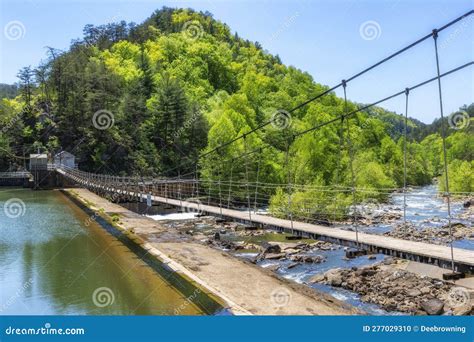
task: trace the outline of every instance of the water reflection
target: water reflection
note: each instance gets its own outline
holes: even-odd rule
[[[214,314],[222,308],[206,296],[199,294],[191,297],[194,301],[186,300],[196,289],[172,272],[162,269],[158,272],[158,265],[150,268],[150,261],[138,256],[120,241],[92,220],[87,228],[85,224],[88,217],[82,210],[72,204],[68,198],[56,191],[33,191],[26,189],[0,189],[0,207],[10,198],[20,198],[26,205],[25,214],[17,218],[10,218],[0,209],[0,279],[2,290],[0,296],[0,314],[136,314],[143,315],[152,314],[177,315]],[[95,290],[101,287],[109,288],[113,296],[113,301],[104,307],[95,305],[92,297]]]

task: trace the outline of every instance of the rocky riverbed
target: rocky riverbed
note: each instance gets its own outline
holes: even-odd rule
[[[314,253],[318,251],[328,251],[340,249],[341,246],[326,242],[300,238],[264,229],[253,230],[249,230],[247,226],[233,222],[222,222],[218,223],[214,217],[205,217],[198,219],[200,221],[196,227],[200,224],[211,228],[203,230],[193,229],[185,229],[186,234],[190,234],[208,245],[231,252],[252,252],[258,254],[251,260],[255,263],[265,260],[276,260],[280,261],[287,260],[293,262],[286,267],[290,269],[300,264],[321,263],[327,259],[323,256]],[[182,227],[188,227],[188,223],[182,223]]]
[[[467,314],[473,307],[453,304],[453,286],[440,280],[422,277],[399,268],[398,262],[391,259],[384,264],[365,267],[385,258],[381,255],[371,255],[350,259],[346,259],[344,248],[338,245],[289,235],[265,229],[259,229],[239,223],[225,221],[215,217],[206,216],[182,220],[163,220],[162,224],[173,229],[183,237],[194,239],[213,247],[247,259],[285,278],[322,290],[373,314],[396,314],[401,313],[418,315],[427,314]],[[393,230],[385,234],[397,238],[441,244],[449,243],[449,231],[443,225],[420,227],[421,220],[412,226],[394,226],[393,220],[400,220],[399,212],[393,215],[389,212],[385,212],[375,220],[381,220]],[[462,240],[469,239],[473,232],[471,227],[463,224],[453,224],[456,239]]]
[[[451,241],[449,226],[444,226],[440,228],[427,227],[423,228],[419,228],[411,224],[407,223],[403,223],[398,225],[392,230],[384,233],[383,235],[413,241],[424,242],[441,245],[448,245]],[[461,223],[454,223],[450,226],[453,232],[453,240],[459,240],[466,239],[474,241],[474,228],[468,227]]]
[[[473,291],[439,280],[405,271],[398,266],[405,261],[389,258],[381,263],[360,268],[355,267],[348,269],[339,268],[330,270],[323,274],[319,274],[309,279],[308,283],[320,283],[336,287],[340,287],[358,293],[362,301],[376,304],[388,311],[396,311],[408,314],[417,315],[473,315],[473,301],[474,295]]]

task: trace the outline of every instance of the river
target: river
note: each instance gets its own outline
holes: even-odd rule
[[[221,306],[155,260],[143,253],[131,244],[127,246],[127,240],[116,231],[107,230],[93,220],[67,197],[58,191],[34,191],[27,189],[1,188],[0,193],[0,314],[31,315],[181,315],[226,314]]]
[[[295,267],[287,268],[292,262],[288,260],[262,260],[257,263],[263,267],[280,266],[276,272],[281,276],[299,283],[307,283],[312,276],[323,273],[334,268],[348,268],[365,266],[382,261],[386,256],[380,254],[374,255],[375,259],[370,259],[366,256],[362,256],[352,259],[345,258],[345,252],[342,247],[336,250],[322,251],[317,251],[310,253],[324,256],[327,260],[322,263],[302,263]],[[438,194],[436,184],[422,187],[411,188],[407,194],[407,220],[419,228],[426,227],[444,227],[447,223],[447,204]],[[387,312],[376,305],[361,301],[358,294],[341,288],[318,284],[312,284],[311,286],[328,293],[341,300],[349,303],[370,314],[381,315],[395,315],[399,312]],[[161,221],[170,227],[177,229],[188,221],[195,221],[193,229],[200,233],[208,231],[214,232],[216,227],[201,223],[189,213],[171,213],[161,212],[155,215],[150,215],[153,219]],[[403,213],[403,196],[395,194],[389,197],[388,203],[375,206],[375,212],[392,212]],[[360,230],[370,233],[381,234],[392,229],[398,224],[404,222],[402,217],[394,222],[386,224],[376,224],[369,226],[359,226]],[[472,228],[472,219],[460,219],[458,215],[464,212],[462,201],[452,201],[452,212],[453,222],[460,222]],[[454,245],[459,248],[474,249],[473,240],[456,240]],[[220,238],[235,241],[243,241],[242,237],[228,232]],[[243,258],[253,259],[258,253],[245,251],[234,253]],[[275,238],[280,239],[277,234],[269,234],[264,240],[271,242]]]
[[[406,220],[419,229],[426,228],[440,228],[448,225],[448,212],[447,203],[439,194],[437,185],[431,185],[409,189],[407,193],[406,204]],[[403,214],[403,205],[404,201],[403,194],[398,193],[390,196],[388,203],[378,205],[373,213],[388,212],[393,212]],[[473,217],[467,218],[461,218],[461,214],[466,211],[463,207],[463,201],[459,200],[451,200],[451,211],[452,223],[461,223],[468,227],[473,227]],[[358,226],[361,230],[369,233],[380,234],[391,230],[395,225],[403,223],[403,216],[400,219],[390,223],[380,224],[376,224],[368,226]],[[453,242],[454,247],[474,250],[474,240],[470,239],[461,239]]]

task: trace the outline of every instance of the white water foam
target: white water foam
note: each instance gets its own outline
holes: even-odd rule
[[[192,219],[196,218],[197,214],[198,213],[171,213],[173,214],[159,215],[146,215],[156,221],[167,220],[185,220]]]

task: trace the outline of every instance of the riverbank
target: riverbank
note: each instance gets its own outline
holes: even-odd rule
[[[310,279],[310,283],[320,283],[336,287],[340,287],[358,293],[363,301],[376,304],[389,311],[395,311],[407,314],[416,315],[474,315],[473,309],[474,299],[474,290],[435,278],[407,271],[408,261],[390,258],[386,258],[383,262],[361,268],[353,267],[349,269],[332,269],[323,274],[319,274]]]
[[[226,303],[227,308],[234,314],[277,315],[341,315],[360,314],[360,311],[328,295],[307,287],[282,278],[249,262],[234,257],[230,254],[206,245],[180,232],[168,229],[151,219],[132,212],[116,204],[112,203],[85,189],[68,189],[63,191],[77,199],[96,214],[89,219],[93,220],[99,216],[105,219],[122,231],[170,268],[184,276],[212,295],[216,296]]]
[[[299,237],[289,234],[263,229],[250,229],[244,224],[233,222],[222,222],[218,218],[208,217],[199,217],[189,218],[189,213],[180,214],[152,216],[164,226],[183,233],[212,246],[249,260],[254,263],[281,276],[328,293],[370,314],[380,315],[385,314],[423,314],[423,310],[419,306],[422,302],[415,300],[405,293],[403,284],[415,285],[421,289],[428,286],[427,282],[432,282],[432,285],[444,284],[445,289],[443,293],[434,292],[422,293],[426,300],[430,297],[444,295],[454,287],[474,288],[474,278],[459,279],[454,282],[446,282],[442,279],[446,269],[432,265],[378,255],[370,255],[353,258],[347,258],[343,247],[332,243]],[[393,301],[393,292],[389,295],[383,291],[371,291],[371,297],[356,288],[350,288],[337,282],[331,283],[316,280],[324,280],[324,273],[339,270],[347,272],[373,266],[382,261],[388,263],[383,267],[389,267],[396,272],[402,270],[399,282],[398,300]],[[460,314],[464,308],[459,307],[453,308],[446,307],[446,313]],[[358,282],[362,283],[371,278],[360,278]],[[440,296],[439,300],[446,300],[445,296]]]

